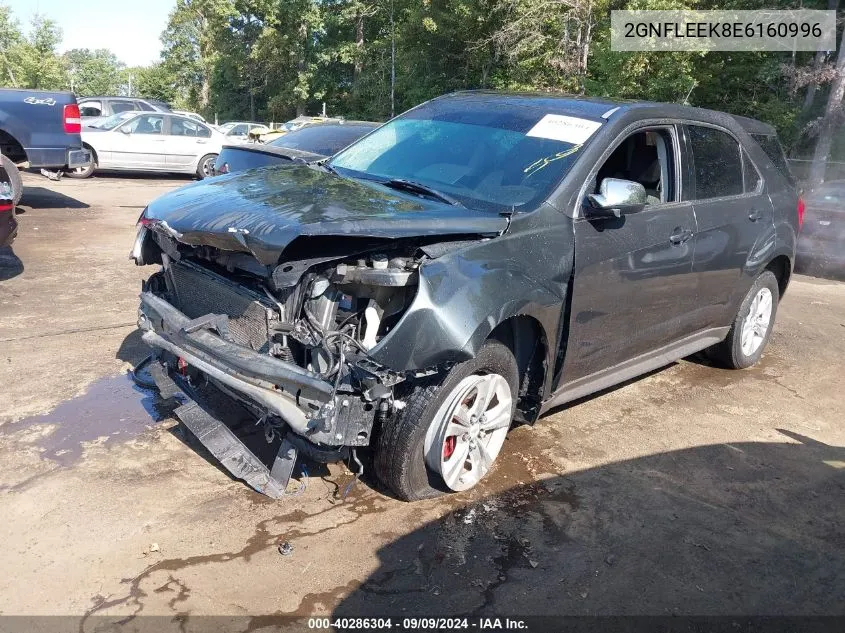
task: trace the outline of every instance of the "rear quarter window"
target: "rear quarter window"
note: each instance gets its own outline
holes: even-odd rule
[[[744,188],[746,193],[752,193],[757,192],[762,179],[758,171],[745,150],[742,150]]]
[[[795,181],[788,166],[784,152],[776,136],[772,135],[751,134],[752,138],[756,141],[781,174],[791,185],[795,186]]]
[[[732,136],[718,129],[703,126],[689,125],[688,132],[690,147],[692,151],[695,182],[695,198],[699,200],[729,196],[744,194],[745,186],[743,180],[743,165],[740,145]]]
[[[88,101],[79,104],[80,110],[80,115],[84,117],[97,117],[102,115],[102,108],[100,102],[94,101]]]

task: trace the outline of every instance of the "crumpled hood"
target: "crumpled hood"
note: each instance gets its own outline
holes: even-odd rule
[[[507,219],[492,212],[476,211],[398,193],[302,165],[276,166],[215,177],[177,189],[156,199],[147,207],[146,218],[165,222],[181,242],[193,245],[205,244],[227,250],[252,252],[263,265],[275,265],[286,246],[299,236],[354,236],[388,238],[448,235],[496,235],[507,229]]]

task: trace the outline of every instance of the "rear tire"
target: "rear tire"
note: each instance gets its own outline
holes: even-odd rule
[[[720,364],[730,369],[744,369],[752,366],[760,360],[771,335],[776,315],[779,298],[779,287],[777,277],[767,269],[759,275],[743,300],[726,339],[722,342],[708,349],[708,355]]]
[[[214,175],[213,167],[217,158],[218,154],[208,154],[203,156],[198,163],[196,174],[197,178],[201,180]]]
[[[4,155],[0,154],[0,163],[8,175],[10,185],[12,190],[13,201],[16,207],[22,198],[23,191],[22,178],[20,172],[15,164],[9,158]]]
[[[83,168],[70,168],[65,171],[65,175],[68,177],[78,179],[82,179],[90,177],[94,173],[96,166],[92,155],[92,162],[87,166]]]
[[[430,466],[446,448],[442,414],[458,397],[472,389],[473,376],[480,380],[493,379],[500,388],[510,390],[510,407],[498,430],[486,432],[495,444],[493,458],[497,455],[515,413],[518,390],[518,367],[513,354],[507,346],[496,340],[488,340],[482,347],[476,357],[453,367],[445,376],[441,374],[419,381],[404,392],[397,391],[397,399],[403,402],[405,406],[383,423],[375,443],[374,467],[379,479],[401,499],[409,501],[436,497],[448,492],[468,489],[488,473],[486,469],[477,476],[461,483],[450,488],[441,474]],[[468,454],[460,463],[469,463],[473,460]],[[457,452],[454,442],[450,437],[452,450]],[[483,437],[479,436],[473,440],[480,443]],[[443,452],[444,460],[450,458]]]

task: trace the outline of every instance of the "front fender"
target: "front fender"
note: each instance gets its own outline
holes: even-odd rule
[[[418,292],[413,302],[397,325],[370,353],[374,360],[396,371],[420,370],[473,357],[495,327],[511,316],[526,315],[537,319],[543,328],[551,351],[557,349],[556,338],[573,262],[573,244],[570,220],[555,210],[533,212],[522,221],[513,220],[511,231],[500,237],[479,242],[426,263],[420,268]]]

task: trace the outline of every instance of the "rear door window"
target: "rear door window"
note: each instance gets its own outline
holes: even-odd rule
[[[164,117],[160,115],[143,115],[131,120],[121,129],[126,129],[133,134],[137,134],[158,135],[163,133],[163,127]]]
[[[171,129],[170,134],[176,136],[183,136],[208,138],[211,134],[208,128],[195,121],[185,118],[172,117],[171,120]]]
[[[740,145],[732,136],[716,128],[694,125],[690,125],[687,130],[693,158],[693,165],[695,181],[695,198],[699,200],[739,195],[743,194],[745,189]]]
[[[112,112],[116,114],[122,112],[135,110],[136,108],[134,103],[130,101],[112,101],[111,106]]]

